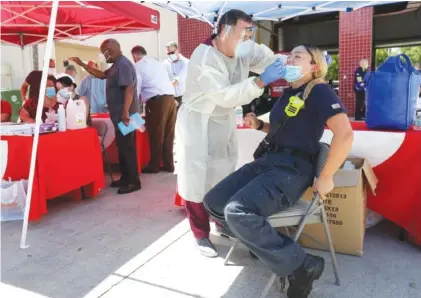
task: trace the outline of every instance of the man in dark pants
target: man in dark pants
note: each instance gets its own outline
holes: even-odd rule
[[[119,153],[119,159],[121,171],[121,178],[117,181],[113,182],[110,186],[118,188],[118,194],[127,194],[141,189],[141,184],[139,178],[136,152],[135,131],[123,137],[117,126],[119,122],[123,122],[127,126],[130,122],[130,115],[139,111],[139,103],[137,93],[137,82],[135,70],[131,62],[122,54],[119,43],[114,39],[107,39],[101,45],[101,51],[104,56],[107,63],[114,63],[109,69],[103,72],[84,63],[80,59],[75,57],[69,58],[69,60],[73,61],[84,68],[92,75],[101,79],[106,79],[106,99],[110,114],[111,119],[115,127],[116,142]]]
[[[354,75],[354,89],[356,102],[355,111],[355,120],[358,121],[364,120],[365,116],[365,87],[364,80],[368,67],[368,60],[363,58],[360,62],[360,67],[357,68]]]
[[[174,98],[174,88],[171,82],[164,64],[148,56],[146,50],[140,46],[135,46],[132,50],[132,56],[135,63],[135,69],[137,77],[137,86],[138,94],[141,95],[142,101],[145,102],[146,116],[146,126],[149,135],[150,145],[151,159],[148,166],[143,169],[143,173],[157,173],[162,170],[168,172],[174,172],[173,148],[175,129],[176,111],[176,102]]]

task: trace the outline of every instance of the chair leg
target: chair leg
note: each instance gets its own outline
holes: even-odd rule
[[[329,226],[327,220],[326,212],[324,208],[322,208],[321,213],[322,218],[325,232],[328,242],[329,248],[330,253],[334,270],[336,285],[340,286],[340,280],[337,265],[336,257],[333,244]]]
[[[238,240],[236,240],[232,247],[230,249],[224,261],[224,265],[226,266],[227,264],[228,266],[229,258],[237,246],[239,245],[240,241]]]
[[[108,172],[111,180],[111,182],[115,182],[114,181],[111,168],[110,163],[109,164],[105,149],[104,147],[102,151],[103,155],[103,160],[106,165],[107,169]]]
[[[272,274],[272,275],[263,291],[262,292],[260,296],[260,298],[265,298],[269,292],[271,288],[277,277],[276,274]]]

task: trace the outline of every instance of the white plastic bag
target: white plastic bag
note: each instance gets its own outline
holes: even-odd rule
[[[1,180],[1,190],[0,194],[1,204],[0,220],[3,222],[4,221],[23,220],[24,216],[26,198],[27,186],[28,180],[13,181],[9,181]]]
[[[373,227],[379,223],[379,222],[383,220],[383,216],[369,209],[367,209],[366,224],[366,229]]]

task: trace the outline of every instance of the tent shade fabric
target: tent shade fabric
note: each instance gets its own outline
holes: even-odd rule
[[[303,15],[342,11],[352,11],[367,6],[371,6],[398,2],[400,1],[253,1],[249,2],[237,1],[169,1],[165,2],[154,2],[155,5],[166,8],[178,13],[184,17],[196,19],[209,23],[212,27],[216,23],[215,19],[227,11],[233,9],[238,9],[243,11],[252,16],[254,21],[266,20],[277,21],[282,21]]]
[[[66,39],[80,39],[102,34],[122,33],[148,31],[159,30],[160,26],[160,16],[158,11],[131,1],[60,1],[57,16],[54,38],[55,40]],[[2,1],[1,6],[1,41],[21,46],[32,45],[39,43],[45,42],[48,34],[48,26],[50,18],[52,6],[52,1]]]

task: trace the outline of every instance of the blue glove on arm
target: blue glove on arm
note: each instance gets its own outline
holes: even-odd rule
[[[264,84],[267,85],[280,79],[284,73],[285,65],[281,60],[282,59],[278,59],[270,65],[266,67],[264,71],[260,76],[261,79]]]

